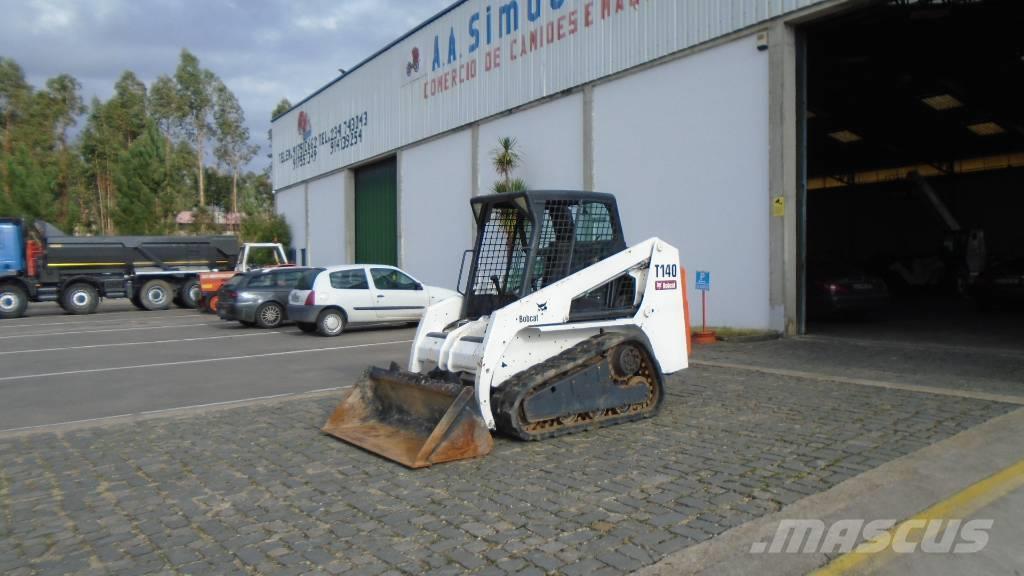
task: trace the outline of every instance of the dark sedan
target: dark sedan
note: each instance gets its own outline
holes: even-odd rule
[[[819,317],[834,316],[847,313],[862,314],[885,307],[890,301],[888,288],[885,282],[879,277],[867,274],[858,269],[839,266],[824,265],[811,268],[807,291],[807,303],[809,315]]]
[[[288,267],[254,271],[235,276],[223,285],[218,293],[217,313],[221,319],[239,322],[247,326],[258,326],[262,328],[276,328],[287,320],[287,305],[289,293],[307,273],[320,271],[316,268]]]

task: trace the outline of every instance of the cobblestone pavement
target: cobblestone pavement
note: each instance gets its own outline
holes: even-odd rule
[[[656,419],[535,444],[500,439],[489,457],[413,472],[320,434],[317,429],[338,399],[334,396],[297,399],[188,416],[0,439],[0,573],[16,576],[32,574],[335,574],[432,573],[605,575],[627,573],[763,514],[1015,408],[997,403],[777,377],[740,371],[694,368],[671,380],[665,410]]]
[[[955,389],[962,391],[1024,396],[1024,347],[1018,349],[971,347],[937,344],[809,337],[780,339],[775,341],[707,347],[700,350],[699,360],[707,360],[815,372],[832,375]]]

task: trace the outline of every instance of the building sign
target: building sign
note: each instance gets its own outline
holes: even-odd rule
[[[478,10],[470,14],[461,31],[452,25],[445,34],[438,32],[433,36],[430,75],[422,81],[422,98],[428,99],[477,79],[481,73],[487,74],[574,37],[578,34],[591,32],[597,23],[640,9],[651,0],[589,0],[579,3],[570,3],[565,0],[510,0],[502,3],[487,4],[483,11]]]
[[[312,122],[305,111],[300,111],[297,116],[297,132],[302,136],[302,141],[287,149],[280,151],[277,156],[277,163],[283,165],[290,165],[293,170],[314,163],[323,148],[325,153],[331,155],[359,145],[363,141],[364,131],[369,126],[369,116],[367,112],[351,117],[319,133],[314,133]]]
[[[823,0],[727,0],[683,2],[679,0],[465,0],[326,87],[273,122],[273,185],[276,190],[295,184],[610,75]]]

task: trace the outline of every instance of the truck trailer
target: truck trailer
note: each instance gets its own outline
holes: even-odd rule
[[[70,314],[89,314],[95,311],[101,298],[128,298],[141,310],[159,310],[168,308],[172,302],[183,308],[196,308],[200,296],[199,273],[235,269],[239,253],[239,243],[235,236],[96,236],[80,237],[68,235],[49,223],[38,221],[32,226],[17,218],[0,218],[0,318],[22,317],[29,302],[56,302]]]

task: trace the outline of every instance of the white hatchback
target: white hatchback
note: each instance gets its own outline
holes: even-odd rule
[[[323,336],[336,336],[342,333],[347,325],[369,323],[418,322],[428,305],[459,295],[456,291],[443,288],[424,285],[408,274],[394,266],[364,264],[327,267],[309,271],[289,295],[288,316],[305,332],[316,332]]]

